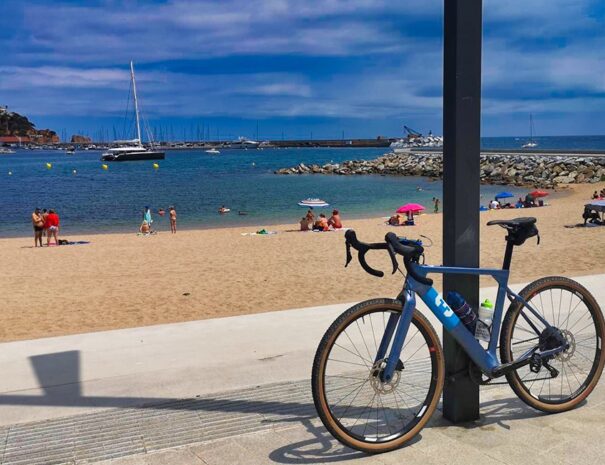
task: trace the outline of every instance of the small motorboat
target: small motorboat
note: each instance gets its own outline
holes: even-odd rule
[[[219,214],[223,214],[227,213],[231,211],[230,209],[223,206],[224,207],[219,208],[218,212]]]
[[[205,150],[205,154],[206,153],[213,155],[217,155],[220,154],[220,151],[215,148],[210,148],[212,149]]]

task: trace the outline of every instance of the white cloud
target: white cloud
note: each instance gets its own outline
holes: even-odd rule
[[[338,0],[240,0],[210,1],[174,0],[154,6],[144,3],[113,1],[100,6],[55,3],[51,5],[24,4],[25,18],[24,27],[7,42],[9,50],[0,69],[0,90],[13,90],[23,104],[38,114],[121,114],[128,87],[128,60],[152,64],[137,72],[144,109],[149,116],[191,116],[214,115],[242,117],[283,116],[316,116],[346,118],[394,118],[415,114],[440,119],[442,74],[442,39],[438,32],[442,17],[442,1]],[[578,114],[585,109],[596,112],[605,99],[596,95],[605,92],[605,18],[591,16],[590,7],[596,2],[585,0],[510,0],[505,2],[488,0],[484,2],[484,48],[483,81],[486,94],[482,105],[486,116],[540,111]],[[359,68],[325,72],[293,66],[289,72],[254,69],[228,72],[218,69],[209,74],[199,71],[171,72],[170,62],[202,60],[213,57],[231,58],[239,55],[289,57],[300,56],[355,60]],[[157,62],[169,62],[167,68],[148,71]]]

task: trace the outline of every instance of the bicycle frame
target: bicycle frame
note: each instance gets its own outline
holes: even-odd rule
[[[384,359],[391,339],[393,339],[386,366],[381,375],[383,381],[390,381],[400,356],[416,305],[416,295],[418,295],[440,321],[446,329],[465,350],[473,362],[489,377],[499,376],[498,369],[502,368],[496,352],[500,334],[505,298],[517,300],[526,308],[547,328],[552,327],[538,311],[508,287],[508,282],[510,271],[506,269],[491,269],[452,267],[411,264],[415,272],[424,278],[428,273],[478,275],[490,275],[498,284],[498,288],[490,339],[487,349],[483,348],[434,287],[419,282],[409,275],[406,278],[404,287],[398,298],[403,304],[402,314],[392,314],[389,319],[375,361]],[[514,363],[529,359],[536,350],[532,348],[518,358]],[[539,336],[540,332],[524,313],[520,313]],[[563,349],[553,349],[553,350],[541,352],[543,356],[554,355]]]

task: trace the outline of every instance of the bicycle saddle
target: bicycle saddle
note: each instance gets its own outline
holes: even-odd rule
[[[497,225],[507,229],[508,233],[506,237],[506,240],[517,246],[522,245],[529,237],[538,236],[538,245],[540,242],[539,232],[535,224],[537,219],[533,217],[524,217],[522,218],[517,218],[509,220],[493,220],[488,222],[486,226]]]
[[[522,218],[517,218],[509,220],[492,220],[487,223],[488,226],[495,225],[499,225],[508,229],[511,228],[513,229],[521,226],[528,225],[536,223],[536,217],[524,217]]]

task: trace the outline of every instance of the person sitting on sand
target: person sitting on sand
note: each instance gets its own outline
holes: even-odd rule
[[[326,216],[322,213],[314,224],[313,229],[313,230],[320,231],[325,231],[329,230],[328,222]]]
[[[50,209],[47,217],[46,221],[48,225],[47,238],[47,247],[50,246],[50,240],[52,236],[55,241],[55,245],[58,246],[59,242],[58,236],[60,220],[58,214],[52,209]]]
[[[398,226],[404,224],[404,221],[402,215],[398,214],[394,214],[396,215],[391,216],[388,221],[388,224],[395,226]]]
[[[307,217],[305,216],[306,217],[302,217],[299,224],[300,224],[300,231],[307,231],[312,228],[311,227],[312,223],[310,222],[309,221]]]
[[[587,222],[588,222],[592,224],[601,224],[600,218],[598,213],[587,206],[585,206],[584,209],[582,216],[584,220],[584,224],[586,227]]]
[[[595,190],[592,196],[592,199],[598,199],[599,197],[599,192],[598,194],[597,190]]]
[[[310,224],[313,224],[315,219],[315,216],[313,212],[312,208],[309,208],[309,209],[306,214],[306,217]]]
[[[147,221],[145,220],[144,219],[140,227],[139,232],[143,234],[149,234],[151,233],[151,229]]]
[[[329,219],[328,222],[328,226],[330,226],[335,229],[340,229],[343,227],[340,216],[338,210],[333,210],[332,215]]]
[[[501,206],[499,202],[495,199],[491,201],[489,205],[489,209],[497,209],[501,208]]]
[[[524,200],[520,197],[515,205],[515,208],[523,208],[524,206],[523,201]]]

